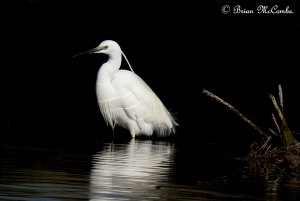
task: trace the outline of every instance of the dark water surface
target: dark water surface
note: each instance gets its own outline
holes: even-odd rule
[[[246,157],[240,157],[228,156],[225,151],[214,145],[204,149],[195,149],[164,141],[134,140],[117,144],[103,143],[98,150],[90,151],[81,151],[80,146],[76,149],[49,149],[44,147],[30,146],[23,147],[17,146],[1,146],[0,179],[0,200],[56,201],[73,200],[89,200],[93,201],[114,200],[242,200],[300,200],[300,179],[279,173],[262,173],[250,171]]]

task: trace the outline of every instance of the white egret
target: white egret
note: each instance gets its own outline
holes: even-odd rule
[[[115,125],[118,125],[129,130],[133,139],[137,135],[142,134],[150,136],[155,132],[160,136],[164,136],[175,132],[175,126],[178,125],[172,116],[155,93],[151,89],[138,75],[134,73],[126,57],[117,43],[111,40],[104,40],[98,47],[79,54],[88,53],[102,53],[108,55],[108,61],[101,66],[97,74],[96,89],[97,98],[100,110],[107,124],[108,124],[114,129]],[[132,71],[120,70],[122,55],[123,55]]]

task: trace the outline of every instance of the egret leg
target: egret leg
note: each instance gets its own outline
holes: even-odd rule
[[[135,140],[135,133],[134,129],[131,129],[130,132],[133,140],[134,138]]]
[[[114,144],[115,139],[115,135],[114,128],[112,128],[112,144]]]
[[[143,134],[148,135],[148,136],[152,135],[153,132],[153,128],[152,124],[147,123],[142,120],[138,120],[137,123],[139,128],[142,130]]]
[[[133,139],[136,137],[134,136],[140,132],[140,128],[139,130],[137,123],[135,121],[131,121],[129,127],[128,128]]]

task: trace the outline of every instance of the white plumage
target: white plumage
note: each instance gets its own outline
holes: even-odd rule
[[[134,72],[126,70],[120,70],[122,55],[123,54],[119,45],[115,41],[107,40],[102,42],[99,46],[88,52],[91,53],[103,53],[108,55],[108,61],[102,65],[98,72],[96,86],[96,92],[99,105],[102,114],[107,124],[114,128],[116,124],[121,126],[129,130],[133,138],[138,134],[152,135],[154,131],[159,135],[162,136],[175,132],[175,127],[177,124],[172,116],[157,96],[145,82],[137,75]]]

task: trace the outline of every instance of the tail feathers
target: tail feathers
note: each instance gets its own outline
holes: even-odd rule
[[[175,121],[175,120],[173,116],[168,112],[168,121],[163,122],[156,125],[154,127],[155,132],[160,136],[168,136],[175,133],[176,131],[176,126],[180,125]]]

